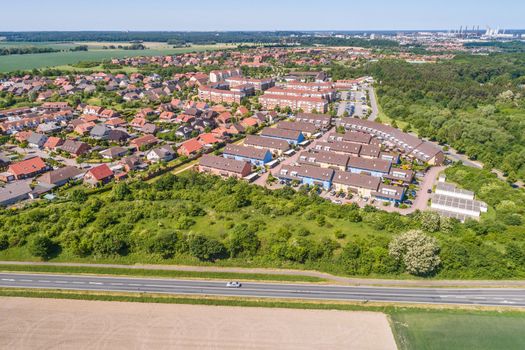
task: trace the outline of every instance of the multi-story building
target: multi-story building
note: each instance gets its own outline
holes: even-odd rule
[[[283,96],[270,94],[266,94],[260,97],[259,96],[259,101],[263,108],[270,110],[276,109],[278,107],[281,109],[288,107],[292,110],[301,110],[308,113],[315,112],[315,111],[325,113],[328,107],[328,101],[324,99],[320,98],[313,97],[291,96]]]
[[[209,101],[217,103],[229,103],[227,104],[237,103],[239,104],[243,98],[247,96],[245,92],[241,90],[235,91],[228,90],[215,88],[207,86],[202,86],[204,87],[199,87],[198,95],[201,100]]]
[[[308,97],[324,99],[330,101],[332,101],[335,97],[335,90],[319,90],[297,89],[293,89],[287,88],[287,89],[279,87],[273,87],[265,91],[265,95],[272,95],[288,97]]]
[[[242,85],[248,85],[253,86],[254,89],[258,91],[263,91],[268,89],[274,86],[275,84],[274,80],[270,78],[261,79],[247,78],[240,76],[235,76],[224,79],[229,84],[231,88]]]
[[[213,83],[216,83],[224,80],[231,77],[241,76],[242,74],[241,70],[238,68],[234,68],[236,69],[217,70],[211,71],[209,75],[209,81]]]

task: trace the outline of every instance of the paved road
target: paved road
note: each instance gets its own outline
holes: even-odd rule
[[[371,113],[368,118],[368,120],[373,121],[375,120],[378,114],[378,106],[376,97],[375,92],[372,86],[371,86],[366,90],[368,90],[371,108],[372,109]]]
[[[525,289],[461,289],[401,288],[355,287],[328,285],[296,284],[244,283],[242,288],[227,288],[225,282],[215,281],[138,278],[38,274],[0,273],[0,287],[39,289],[47,289],[126,292],[195,295],[232,296],[243,297],[330,300],[367,301],[413,303],[471,305],[506,306],[525,307]]]

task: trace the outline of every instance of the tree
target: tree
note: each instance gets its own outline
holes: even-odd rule
[[[254,229],[249,227],[247,224],[241,224],[235,226],[230,232],[228,242],[228,246],[230,253],[231,257],[246,256],[254,256],[257,252],[260,245],[260,241]]]
[[[206,236],[199,234],[188,236],[188,246],[190,254],[199,259],[205,261],[212,261],[226,256],[226,250],[223,244],[219,241],[215,239],[206,237]]]
[[[71,200],[74,202],[79,203],[84,203],[87,199],[88,196],[87,196],[86,192],[82,189],[75,189],[70,193],[69,198]]]
[[[155,235],[152,235],[147,243],[148,252],[153,253],[160,254],[164,259],[172,257],[175,254],[178,237],[176,232],[161,232]]]
[[[441,262],[439,255],[439,247],[436,239],[418,230],[411,230],[395,237],[389,245],[389,254],[398,261],[403,263],[407,272],[413,275],[422,276],[427,276],[435,273]]]
[[[429,232],[435,232],[439,231],[440,227],[440,217],[438,213],[431,211],[425,211],[420,214],[421,228],[426,231]]]
[[[130,198],[132,193],[129,187],[125,182],[122,182],[115,185],[114,186],[112,192],[113,198],[116,200],[124,200]]]
[[[42,235],[38,235],[31,240],[29,244],[29,252],[34,256],[39,257],[45,260],[49,259],[52,253],[55,248],[55,244],[53,242],[49,237]]]

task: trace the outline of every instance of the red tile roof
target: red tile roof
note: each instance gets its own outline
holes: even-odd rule
[[[47,167],[43,160],[39,157],[35,157],[10,165],[8,169],[8,172],[18,177],[24,175],[26,175],[41,171]]]
[[[106,164],[102,164],[89,170],[88,173],[90,173],[95,180],[100,181],[110,177],[113,176],[113,172]]]

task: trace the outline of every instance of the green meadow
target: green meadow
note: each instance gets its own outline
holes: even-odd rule
[[[147,49],[143,50],[102,49],[102,45],[116,45],[116,43],[36,43],[0,42],[0,48],[6,47],[21,46],[34,47],[34,46],[68,50],[73,47],[80,45],[88,45],[89,51],[65,51],[49,53],[18,55],[12,55],[0,56],[0,72],[6,72],[18,70],[30,70],[35,68],[39,68],[61,66],[73,64],[83,61],[97,61],[108,60],[114,58],[120,58],[138,56],[151,56],[177,54],[197,51],[216,50],[232,47],[235,45],[220,44],[214,45],[195,45],[190,47],[174,48],[162,43],[146,44]],[[118,43],[118,45],[130,45],[127,43]]]

